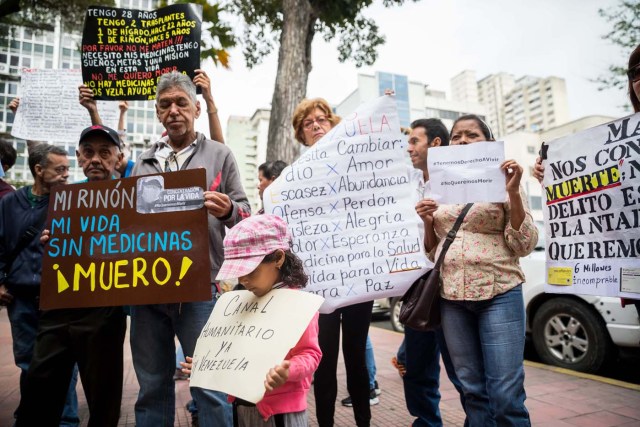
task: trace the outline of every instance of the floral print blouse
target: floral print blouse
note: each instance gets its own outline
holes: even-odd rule
[[[504,293],[525,281],[524,274],[519,265],[519,258],[528,255],[534,249],[538,239],[538,232],[531,215],[522,186],[520,192],[525,211],[525,218],[518,231],[510,225],[510,203],[475,203],[467,214],[458,232],[445,257],[441,271],[441,297],[451,300],[467,300],[476,301],[490,299],[497,295]],[[465,205],[441,205],[434,215],[434,230],[439,242],[436,248],[431,251],[430,258],[435,259],[435,255],[439,255],[445,237],[452,227]]]

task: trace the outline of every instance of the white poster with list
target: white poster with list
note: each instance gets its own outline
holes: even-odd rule
[[[417,182],[412,177],[414,171],[408,157],[406,137],[400,131],[395,99],[391,96],[383,96],[363,105],[346,117],[295,162],[284,170],[278,179],[264,191],[265,212],[280,216],[288,222],[293,238],[293,250],[302,260],[310,279],[306,290],[324,297],[325,301],[319,312],[329,313],[340,307],[386,297],[402,295],[415,280],[432,264],[425,256],[419,218],[415,211]]]
[[[20,103],[14,119],[11,135],[15,137],[29,140],[59,142],[73,142],[78,140],[83,129],[92,125],[87,109],[79,104],[78,88],[82,83],[81,69],[22,69],[19,89]],[[118,102],[97,101],[98,110],[103,124],[114,129],[118,126],[119,111]]]

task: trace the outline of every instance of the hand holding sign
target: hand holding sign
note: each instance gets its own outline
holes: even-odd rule
[[[438,206],[437,202],[435,200],[428,198],[419,201],[416,206],[416,211],[418,215],[422,218],[424,222],[431,223],[433,220],[433,213],[437,210]]]
[[[208,191],[204,193],[205,204],[204,205],[210,214],[217,218],[223,218],[229,215],[232,209],[232,204],[230,199],[228,195],[219,192],[213,191]]]
[[[267,391],[272,391],[272,390],[281,386],[288,380],[289,374],[290,362],[285,359],[282,364],[275,366],[269,370],[267,374],[266,379],[264,384]]]
[[[515,193],[519,193],[519,188],[521,179],[523,172],[523,168],[514,160],[507,160],[501,164],[500,169],[504,171],[506,178],[506,191],[511,194]]]

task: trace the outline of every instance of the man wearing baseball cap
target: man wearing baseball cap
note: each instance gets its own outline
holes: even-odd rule
[[[117,427],[119,419],[123,380],[123,346],[126,329],[126,316],[121,306],[46,310],[41,314],[33,357],[27,375],[25,388],[18,410],[16,426],[58,426],[64,405],[66,393],[75,363],[78,367],[90,412],[89,426]],[[117,163],[122,157],[118,134],[112,129],[99,124],[82,130],[76,152],[77,159],[88,181],[101,181],[111,179]],[[45,231],[46,239],[49,231]]]
[[[115,170],[116,165],[124,157],[121,151],[120,140],[116,131],[108,127],[100,125],[94,125],[83,130],[80,136],[79,143],[76,153],[79,166],[81,166],[88,181],[97,181],[111,179]]]

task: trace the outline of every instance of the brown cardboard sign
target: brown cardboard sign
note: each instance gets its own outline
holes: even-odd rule
[[[200,169],[155,175],[60,186],[53,191],[50,198],[47,226],[51,233],[44,250],[40,307],[45,309],[169,303],[207,300],[211,298],[208,220],[202,197],[206,182],[205,170]]]

